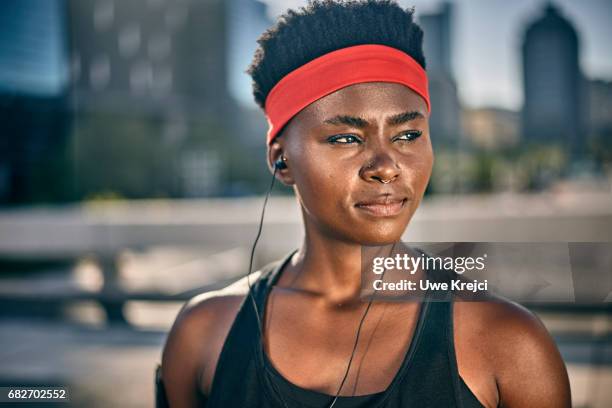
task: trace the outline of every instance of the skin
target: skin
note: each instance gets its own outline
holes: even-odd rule
[[[344,88],[314,102],[295,116],[268,150],[269,167],[282,155],[286,157],[287,168],[276,172],[280,181],[293,187],[302,210],[305,234],[301,247],[284,269],[266,304],[264,349],[271,362],[284,377],[300,387],[334,395],[344,374],[353,345],[356,328],[366,306],[360,299],[360,256],[362,244],[383,245],[399,241],[421,201],[430,177],[434,159],[429,134],[429,118],[425,102],[409,88],[393,83],[361,83]],[[459,373],[475,396],[485,407],[569,407],[571,398],[566,368],[554,343],[539,319],[516,303],[497,298],[490,301],[455,302],[453,317],[455,346]],[[171,407],[195,407],[203,394],[208,396],[223,343],[247,290],[244,279],[223,290],[199,295],[184,305],[172,327],[162,354],[162,376]],[[420,302],[394,302],[374,301],[363,326],[359,344],[349,375],[340,395],[362,395],[384,391],[394,377],[411,342],[420,306]],[[391,193],[408,197],[402,211],[394,217],[375,217],[355,206],[357,202],[381,193]],[[365,119],[367,124],[353,120],[327,120],[341,115]],[[388,118],[406,112],[401,123],[389,123]]]

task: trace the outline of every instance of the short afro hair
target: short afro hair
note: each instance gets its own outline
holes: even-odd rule
[[[401,50],[409,55],[425,69],[425,59],[422,48],[423,31],[414,21],[414,8],[403,10],[394,0],[353,0],[349,1],[337,0],[313,0],[296,11],[290,9],[278,19],[276,23],[262,34],[257,41],[259,46],[250,65],[246,71],[252,78],[253,95],[256,103],[264,110],[267,95],[277,82],[293,70],[322,55],[338,49],[361,44],[382,44]]]

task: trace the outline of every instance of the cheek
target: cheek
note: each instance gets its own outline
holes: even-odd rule
[[[299,173],[294,176],[295,183],[295,187],[306,202],[312,205],[322,207],[331,207],[333,203],[338,202],[342,197],[346,197],[347,193],[348,185],[346,178],[349,172],[337,168],[330,164],[320,161],[312,161],[301,164]]]
[[[432,171],[434,159],[433,151],[429,139],[427,139],[422,148],[411,157],[407,165],[410,170],[411,181],[417,190],[419,190],[416,192],[422,195],[428,184]]]
[[[432,172],[433,164],[433,154],[429,154],[424,157],[418,168],[418,174],[416,175],[418,184],[421,186],[424,191],[429,181]]]
[[[351,188],[355,182],[354,177],[357,172],[348,168],[329,154],[322,154],[305,148],[300,156],[299,161],[295,162],[293,175],[295,191],[306,210],[314,215],[324,218],[336,218],[343,214],[349,201]]]

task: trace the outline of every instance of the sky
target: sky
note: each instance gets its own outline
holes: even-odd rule
[[[454,4],[455,18],[453,36],[453,67],[461,100],[468,107],[494,106],[517,110],[522,106],[522,81],[520,48],[525,25],[539,15],[544,6],[545,1],[523,0],[456,0],[450,2]],[[586,77],[612,80],[612,23],[612,0],[553,0],[578,31],[581,47],[580,64]],[[274,16],[288,8],[307,4],[302,0],[263,0],[268,6],[269,15]],[[400,4],[405,7],[415,6],[416,14],[435,11],[440,2],[436,0],[399,0]]]

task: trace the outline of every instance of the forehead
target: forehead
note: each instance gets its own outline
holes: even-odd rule
[[[407,111],[417,111],[428,117],[426,102],[415,92],[402,84],[382,82],[372,82],[355,84],[336,91],[314,102],[297,114],[292,122],[304,123],[321,122],[331,116],[342,114],[352,114],[356,116],[376,118]]]

